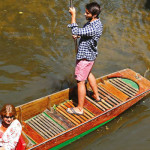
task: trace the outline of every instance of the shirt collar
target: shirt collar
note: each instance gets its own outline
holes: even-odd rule
[[[99,18],[95,20],[91,22],[88,22],[92,25],[99,21],[100,19]]]

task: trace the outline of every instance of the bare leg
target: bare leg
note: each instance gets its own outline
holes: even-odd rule
[[[85,81],[79,81],[77,82],[78,92],[78,106],[73,108],[73,111],[72,108],[67,108],[67,112],[72,114],[73,113],[83,114],[83,109],[84,101],[86,94],[86,92]]]
[[[81,81],[77,83],[78,89],[78,106],[77,106],[80,111],[83,110],[84,100],[85,100],[86,92],[85,81]]]
[[[98,94],[98,90],[95,77],[94,76],[91,72],[88,77],[88,80],[91,87],[94,93],[94,95],[93,95],[96,100],[99,100],[100,98]]]

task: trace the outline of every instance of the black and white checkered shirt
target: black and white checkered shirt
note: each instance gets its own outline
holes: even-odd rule
[[[86,59],[90,61],[91,61],[95,60],[98,54],[97,47],[97,43],[99,39],[102,34],[103,28],[103,26],[100,20],[101,19],[97,19],[97,20],[91,22],[87,22],[83,27],[84,28],[78,28],[78,25],[76,23],[70,24],[67,26],[72,29],[72,33],[73,35],[77,35],[81,37],[79,41],[78,52],[76,58],[77,56],[77,60]]]

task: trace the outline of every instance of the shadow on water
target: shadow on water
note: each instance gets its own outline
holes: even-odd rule
[[[150,0],[147,0],[145,4],[145,8],[150,10]]]

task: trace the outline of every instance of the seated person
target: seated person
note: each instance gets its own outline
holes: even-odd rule
[[[21,135],[22,127],[20,123],[16,118],[15,120],[16,112],[15,107],[13,105],[7,104],[3,106],[0,112],[0,117],[1,115],[0,122],[0,150],[15,150],[15,148],[18,142]]]

